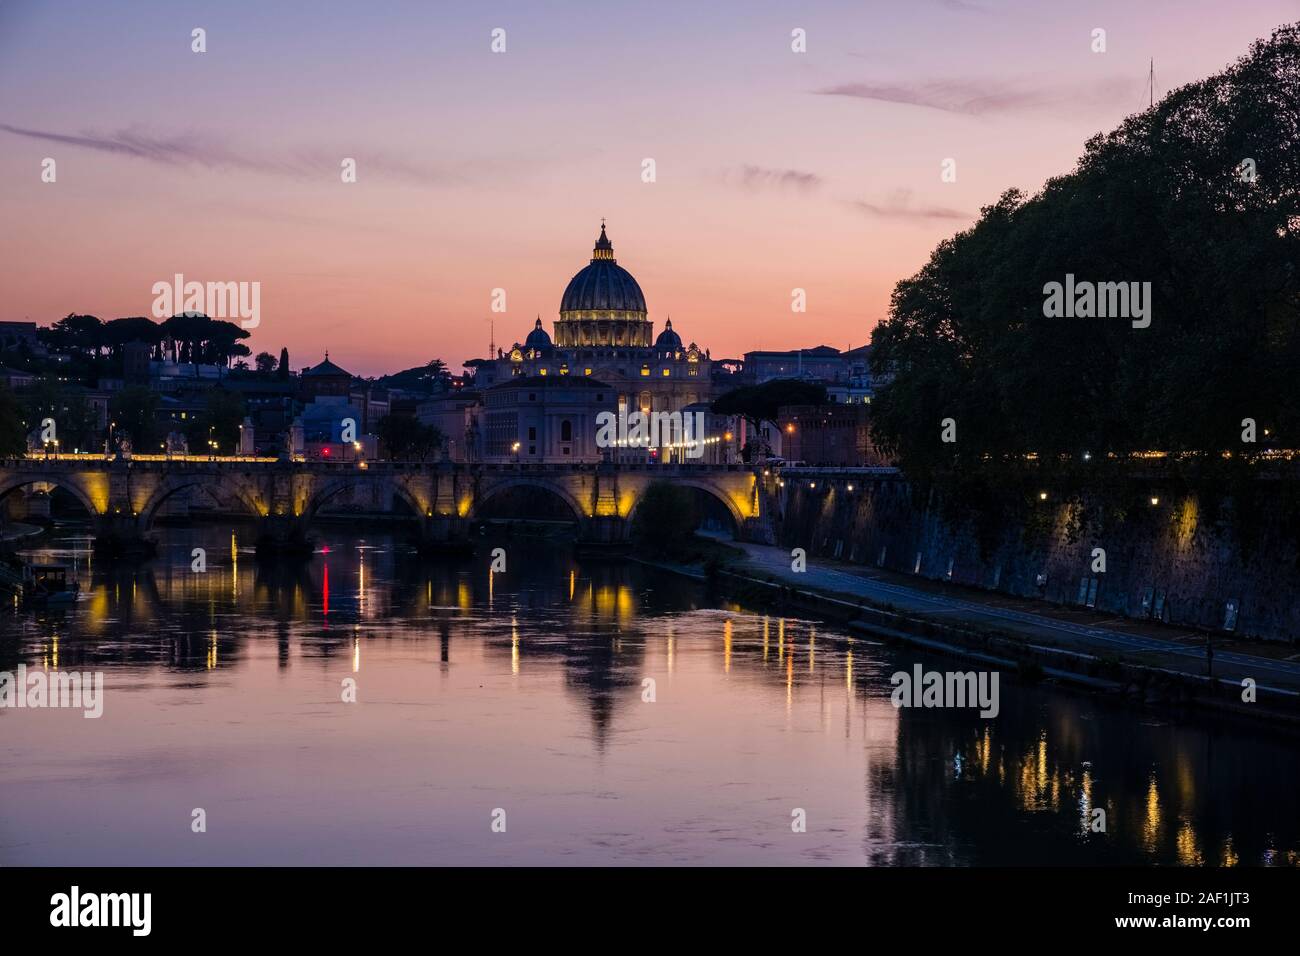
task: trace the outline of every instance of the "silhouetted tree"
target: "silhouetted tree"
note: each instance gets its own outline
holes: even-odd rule
[[[779,407],[794,405],[822,405],[828,400],[825,385],[794,379],[776,379],[754,386],[744,386],[725,393],[711,403],[711,410],[718,414],[743,416],[757,431],[763,422],[776,423]]]
[[[0,456],[21,456],[26,450],[26,430],[23,419],[24,411],[22,404],[7,386],[0,385]]]
[[[208,389],[206,400],[206,407],[203,413],[191,418],[185,430],[191,453],[206,453],[209,449],[209,441],[217,441],[220,454],[231,454],[238,448],[239,428],[246,414],[245,404],[240,394],[222,387]]]
[[[872,371],[893,374],[873,403],[874,441],[912,470],[976,472],[1018,467],[1032,451],[1045,464],[1153,449],[1199,452],[1208,465],[1228,449],[1249,453],[1254,447],[1240,442],[1244,417],[1288,437],[1300,430],[1300,205],[1297,104],[1300,100],[1300,25],[1281,28],[1224,72],[1173,91],[1159,103],[1090,141],[1073,172],[1054,178],[1033,198],[1013,189],[984,209],[976,225],[940,243],[922,270],[894,288],[889,315],[873,336]],[[1064,281],[1068,272],[1081,281],[1151,283],[1151,326],[1137,329],[1126,318],[1046,318],[1045,284]],[[942,442],[941,421],[955,420],[957,442]]]
[[[424,424],[415,419],[406,416],[384,415],[377,424],[377,433],[391,460],[425,461],[442,446],[444,436],[436,427]]]
[[[110,402],[110,413],[112,421],[116,423],[116,433],[124,431],[130,437],[133,449],[142,453],[154,453],[162,440],[161,430],[157,420],[159,401],[157,394],[143,385],[124,388],[114,394]]]
[[[634,540],[653,554],[670,554],[679,549],[691,538],[699,520],[696,499],[692,490],[666,481],[658,480],[648,486],[636,509],[631,532]]]

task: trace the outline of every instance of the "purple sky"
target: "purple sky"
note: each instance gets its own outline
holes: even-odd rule
[[[756,348],[863,345],[886,310],[892,285],[921,266],[936,242],[965,226],[1007,187],[1037,190],[1048,176],[1070,170],[1086,139],[1146,105],[1147,61],[1154,56],[1157,94],[1221,69],[1277,25],[1300,17],[1297,2],[916,2],[534,3],[5,3],[0,6],[0,318],[48,323],[74,310],[109,317],[150,314],[152,284],[182,272],[189,280],[261,282],[263,317],[249,344],[255,352],[289,346],[295,367],[330,356],[354,373],[379,374],[441,357],[452,366],[486,352],[492,318],[498,346],[522,339],[539,313],[549,329],[567,280],[587,261],[603,215],[620,262],[640,280],[657,330],[670,314],[679,333],[723,358]],[[357,159],[358,183],[340,181],[343,158]],[[807,290],[808,313],[791,314],[794,288]],[[207,53],[191,52],[193,28],[207,30]],[[489,311],[494,288],[506,289],[506,314]],[[1106,29],[1107,52],[1090,51],[1092,29]],[[489,50],[495,27],[506,30],[506,53]],[[57,162],[57,182],[40,181],[45,157]],[[807,32],[807,53],[790,50],[796,27]],[[945,158],[956,160],[957,182],[940,181]],[[655,159],[656,182],[641,181],[645,158]]]

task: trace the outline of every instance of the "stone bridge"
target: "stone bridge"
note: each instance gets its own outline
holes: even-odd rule
[[[163,506],[180,491],[206,490],[219,500],[234,502],[260,524],[259,543],[272,551],[305,546],[312,520],[333,501],[360,488],[404,502],[418,525],[420,540],[434,548],[466,542],[469,526],[493,497],[509,489],[523,487],[543,490],[562,500],[574,516],[580,541],[614,544],[626,539],[631,517],[647,487],[658,479],[698,489],[720,501],[734,520],[737,536],[749,540],[768,540],[771,534],[766,497],[754,470],[740,465],[486,464],[390,462],[299,462],[218,458],[211,460],[151,458],[110,459],[83,457],[0,459],[0,499],[19,488],[40,484],[65,489],[84,505],[93,518],[97,549],[109,553],[129,553],[149,546],[148,532]]]

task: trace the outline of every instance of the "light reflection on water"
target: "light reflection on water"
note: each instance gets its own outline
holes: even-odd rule
[[[84,542],[58,541],[44,556],[75,560],[86,592],[74,607],[35,614],[6,608],[0,621],[0,671],[26,665],[106,672],[104,718],[84,721],[78,711],[0,710],[0,864],[803,863],[941,865],[1023,863],[1297,864],[1297,759],[1291,741],[1128,710],[1106,701],[1003,679],[1000,716],[983,721],[975,711],[895,710],[888,675],[919,660],[913,651],[856,639],[831,626],[723,604],[692,585],[627,563],[579,562],[555,546],[506,541],[509,571],[490,575],[486,556],[465,564],[425,563],[388,536],[323,529],[321,553],[301,568],[259,566],[235,530],[166,530],[159,559],[133,573],[89,565]],[[191,810],[206,810],[208,833],[190,833]],[[194,547],[207,549],[207,573],[190,571]],[[491,812],[506,809],[507,833],[490,832]],[[340,701],[345,678],[356,680],[357,704]],[[1094,808],[1106,811],[1106,833],[1090,830]],[[807,813],[807,833],[790,829],[796,807]],[[934,657],[926,667],[965,669]]]

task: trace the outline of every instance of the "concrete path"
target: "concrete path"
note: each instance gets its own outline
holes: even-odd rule
[[[757,576],[777,578],[788,585],[835,592],[927,617],[970,622],[984,627],[995,626],[1006,635],[1021,636],[1028,642],[1152,664],[1197,675],[1206,675],[1206,634],[1038,602],[916,578],[871,567],[809,558],[806,572],[792,572],[790,552],[776,547],[736,542],[726,542],[745,551],[748,558],[738,570],[748,569]],[[1300,660],[1283,659],[1297,649],[1292,645],[1241,642],[1226,634],[1214,636],[1213,676],[1237,681],[1248,676],[1261,685],[1300,690]]]

